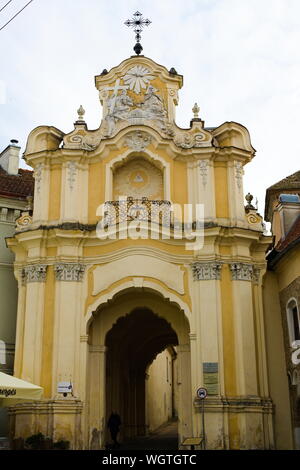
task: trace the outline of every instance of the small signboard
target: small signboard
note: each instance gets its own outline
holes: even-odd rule
[[[211,363],[203,363],[203,379],[204,385],[207,390],[207,394],[210,395],[218,395],[219,391],[219,384],[218,367],[218,363],[213,363],[209,362]]]
[[[206,388],[200,387],[202,388],[198,388],[197,391],[197,397],[200,399],[205,399],[207,395],[207,391]]]
[[[200,437],[193,438],[193,437],[191,438],[186,438],[182,443],[183,446],[189,446],[193,445],[193,446],[197,445],[197,446],[201,444],[202,440],[202,438]]]
[[[73,389],[71,382],[59,382],[57,388],[57,392],[60,393],[64,394],[68,393],[72,393],[72,387]]]

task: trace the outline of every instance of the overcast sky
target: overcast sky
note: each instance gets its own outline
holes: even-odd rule
[[[185,78],[177,111],[177,125],[188,127],[194,102],[200,106],[200,115],[206,126],[217,126],[226,121],[235,121],[247,126],[257,153],[253,161],[245,167],[244,189],[253,193],[259,199],[259,210],[263,212],[266,188],[286,176],[299,170],[300,50],[300,0],[126,0],[35,0],[0,33],[1,72],[0,77],[0,149],[4,149],[12,138],[19,139],[23,153],[28,133],[38,125],[53,125],[65,132],[72,131],[77,109],[81,103],[86,110],[85,119],[90,129],[98,128],[101,118],[101,108],[93,78],[105,68],[109,69],[133,54],[134,32],[123,24],[137,9],[153,22],[142,34],[143,54],[168,68],[174,67]],[[0,27],[26,4],[28,0],[13,0],[0,14]],[[0,0],[0,10],[8,1]]]

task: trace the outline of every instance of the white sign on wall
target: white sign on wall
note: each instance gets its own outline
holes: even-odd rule
[[[60,393],[64,394],[68,393],[72,393],[73,387],[71,382],[59,382],[57,388],[57,392]]]

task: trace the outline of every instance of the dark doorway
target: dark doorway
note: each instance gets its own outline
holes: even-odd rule
[[[106,416],[109,416],[112,410],[116,410],[120,414],[122,421],[122,440],[139,436],[144,436],[148,434],[146,414],[146,392],[145,381],[147,368],[158,354],[169,346],[178,346],[178,339],[175,332],[167,321],[146,308],[136,308],[129,314],[118,319],[106,336],[107,355],[106,360]]]

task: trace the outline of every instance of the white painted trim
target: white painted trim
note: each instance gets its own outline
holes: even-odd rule
[[[102,304],[107,303],[113,299],[115,295],[127,289],[136,288],[136,284],[134,280],[132,281],[128,281],[109,292],[103,295],[97,299],[94,303],[89,306],[86,314],[85,323],[85,331],[81,332],[82,335],[88,334],[90,324],[93,318],[93,312]],[[159,285],[151,281],[143,280],[143,289],[147,288],[157,292],[162,295],[164,299],[170,300],[170,303],[174,303],[184,312],[186,317],[191,325],[191,312],[187,304],[180,299],[176,294],[170,292],[166,289]],[[163,311],[162,314],[163,317]]]
[[[292,310],[296,305],[297,311],[298,321],[299,329],[300,327],[299,308],[297,300],[295,297],[291,297],[286,304],[286,311],[287,321],[289,336],[290,345],[292,346],[292,344],[295,340],[295,333],[293,320],[292,315]],[[289,305],[293,303],[293,306]]]

